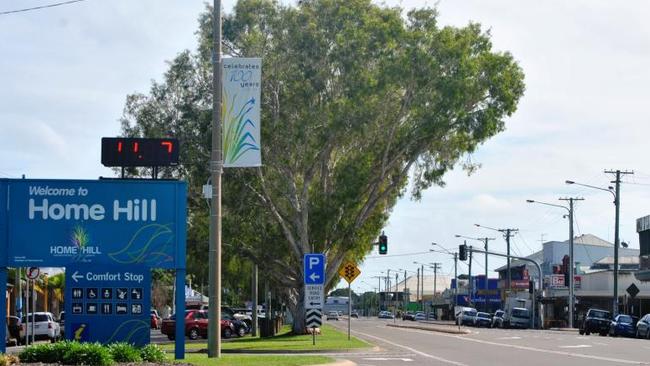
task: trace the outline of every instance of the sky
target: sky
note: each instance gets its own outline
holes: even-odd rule
[[[527,198],[561,205],[560,197],[582,197],[575,210],[575,235],[590,233],[612,242],[614,237],[614,207],[610,193],[564,184],[566,179],[602,187],[611,186],[612,175],[603,173],[607,169],[634,170],[634,175],[625,176],[621,189],[621,239],[638,249],[635,219],[650,214],[650,167],[646,155],[650,123],[645,104],[650,96],[650,23],[646,21],[650,3],[643,1],[521,1],[441,0],[437,2],[406,0],[384,2],[390,6],[412,7],[438,6],[440,25],[463,26],[475,21],[491,32],[494,50],[511,52],[526,74],[526,91],[515,114],[506,120],[506,130],[481,146],[471,159],[482,167],[470,177],[459,168],[446,175],[446,187],[431,187],[417,203],[406,196],[395,206],[385,231],[389,238],[389,256],[379,256],[374,250],[360,266],[362,274],[351,286],[356,291],[372,290],[381,271],[403,269],[414,271],[417,265],[412,262],[441,262],[442,274],[453,274],[451,255],[429,251],[432,241],[454,252],[461,241],[453,236],[490,237],[490,250],[506,252],[502,234],[473,226],[520,229],[512,240],[512,254],[525,256],[541,249],[541,240],[568,240],[568,224],[562,209],[526,203]],[[100,137],[117,136],[126,94],[148,91],[152,80],[161,80],[169,61],[183,49],[196,49],[197,16],[206,8],[202,0],[88,0],[74,4],[29,12],[0,16],[0,177],[93,179],[114,174],[100,164]],[[57,2],[53,0],[5,0],[0,3],[0,12]],[[489,270],[505,264],[505,260],[489,258]],[[231,11],[234,1],[223,1],[225,11]],[[467,265],[459,264],[459,273],[467,273]]]

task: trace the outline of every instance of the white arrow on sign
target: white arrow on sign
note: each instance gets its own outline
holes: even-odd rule
[[[320,278],[320,276],[315,273],[313,273],[308,277],[313,281],[311,282],[315,282],[315,280]]]
[[[79,275],[78,271],[74,271],[76,272],[71,276],[74,281],[77,282],[78,282],[78,279],[83,278],[83,275]]]

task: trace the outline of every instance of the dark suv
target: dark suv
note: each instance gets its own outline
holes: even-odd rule
[[[599,309],[595,309],[591,308],[587,312],[585,317],[579,328],[579,335],[590,335],[590,333],[598,333],[602,336],[606,336],[608,334],[611,321],[611,316],[609,311]]]

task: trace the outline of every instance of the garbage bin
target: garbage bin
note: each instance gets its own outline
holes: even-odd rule
[[[271,337],[275,335],[275,330],[273,326],[273,320],[275,319],[270,319],[267,317],[263,317],[265,318],[260,318],[258,319],[259,325],[260,337],[264,338],[267,337]]]

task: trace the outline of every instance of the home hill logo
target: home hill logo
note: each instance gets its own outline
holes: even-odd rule
[[[80,258],[82,257],[98,255],[102,254],[100,250],[99,246],[89,246],[90,237],[85,228],[82,225],[78,224],[73,228],[71,235],[71,245],[58,245],[50,246],[50,254],[54,256],[71,256]]]

